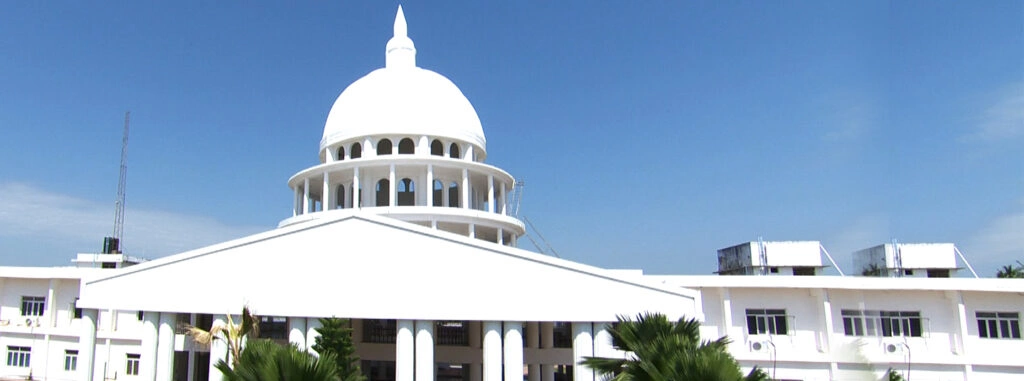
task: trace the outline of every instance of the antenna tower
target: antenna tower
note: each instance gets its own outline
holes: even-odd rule
[[[115,216],[113,237],[119,241],[122,239],[124,226],[126,187],[126,174],[127,168],[126,164],[129,133],[129,124],[130,112],[126,112],[125,114],[120,165],[120,169],[117,196],[115,202]]]

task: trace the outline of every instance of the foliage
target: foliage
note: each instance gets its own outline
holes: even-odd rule
[[[905,379],[900,373],[896,372],[893,368],[889,368],[887,371],[886,376],[886,380],[889,381],[905,381]]]
[[[319,358],[292,345],[283,346],[266,339],[250,339],[246,344],[233,366],[229,366],[224,360],[220,360],[215,366],[223,373],[226,381],[339,381],[334,355],[329,353],[321,354]]]
[[[253,314],[247,306],[243,306],[241,317],[241,324],[236,324],[231,315],[227,315],[227,324],[214,324],[209,331],[191,325],[187,326],[187,335],[191,336],[198,344],[209,345],[218,340],[224,341],[227,345],[227,353],[233,365],[237,363],[242,351],[243,343],[250,337],[255,338],[259,336],[259,329],[257,316]]]
[[[876,264],[871,264],[863,269],[862,268],[861,276],[884,276],[884,270]]]
[[[1024,264],[1017,260],[1017,266],[1009,265],[1004,266],[997,272],[996,277],[999,278],[1024,278]]]
[[[336,318],[332,317],[319,319],[321,327],[317,329],[320,335],[316,339],[312,348],[320,354],[333,353],[338,371],[340,380],[345,381],[365,381],[366,377],[361,373],[359,357],[355,353],[355,347],[352,340],[352,329],[348,319]]]
[[[672,323],[663,314],[642,313],[634,320],[620,315],[618,323],[609,330],[616,349],[633,353],[625,358],[587,357],[581,364],[590,368],[606,379],[617,381],[680,381],[693,380],[710,381],[719,380],[736,381],[745,380],[756,381],[769,380],[768,374],[756,367],[746,377],[741,373],[738,363],[727,351],[729,340],[726,336],[713,341],[700,341],[699,322],[695,319],[682,319]]]

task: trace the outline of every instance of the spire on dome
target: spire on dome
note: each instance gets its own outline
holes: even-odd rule
[[[388,42],[386,46],[386,62],[385,67],[390,68],[395,68],[404,67],[408,68],[415,67],[415,57],[416,51],[413,41],[408,37],[407,24],[402,7],[399,4],[394,24],[394,35]]]

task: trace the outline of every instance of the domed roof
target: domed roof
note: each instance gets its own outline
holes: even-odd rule
[[[411,40],[406,35],[406,23],[400,6],[395,23],[395,35],[387,44],[386,67],[374,71],[351,84],[337,98],[327,118],[321,143],[321,149],[340,141],[359,136],[386,134],[419,136],[424,135],[454,138],[472,143],[486,150],[486,141],[478,115],[472,105],[457,86],[445,77],[432,71],[415,67],[415,49]]]

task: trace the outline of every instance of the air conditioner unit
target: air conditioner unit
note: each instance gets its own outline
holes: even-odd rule
[[[774,344],[769,341],[765,340],[759,341],[751,341],[748,343],[751,352],[764,353],[768,353],[772,351]]]
[[[883,341],[882,346],[883,352],[886,354],[903,354],[909,349],[906,343],[902,341],[898,340],[892,340],[888,341]]]

